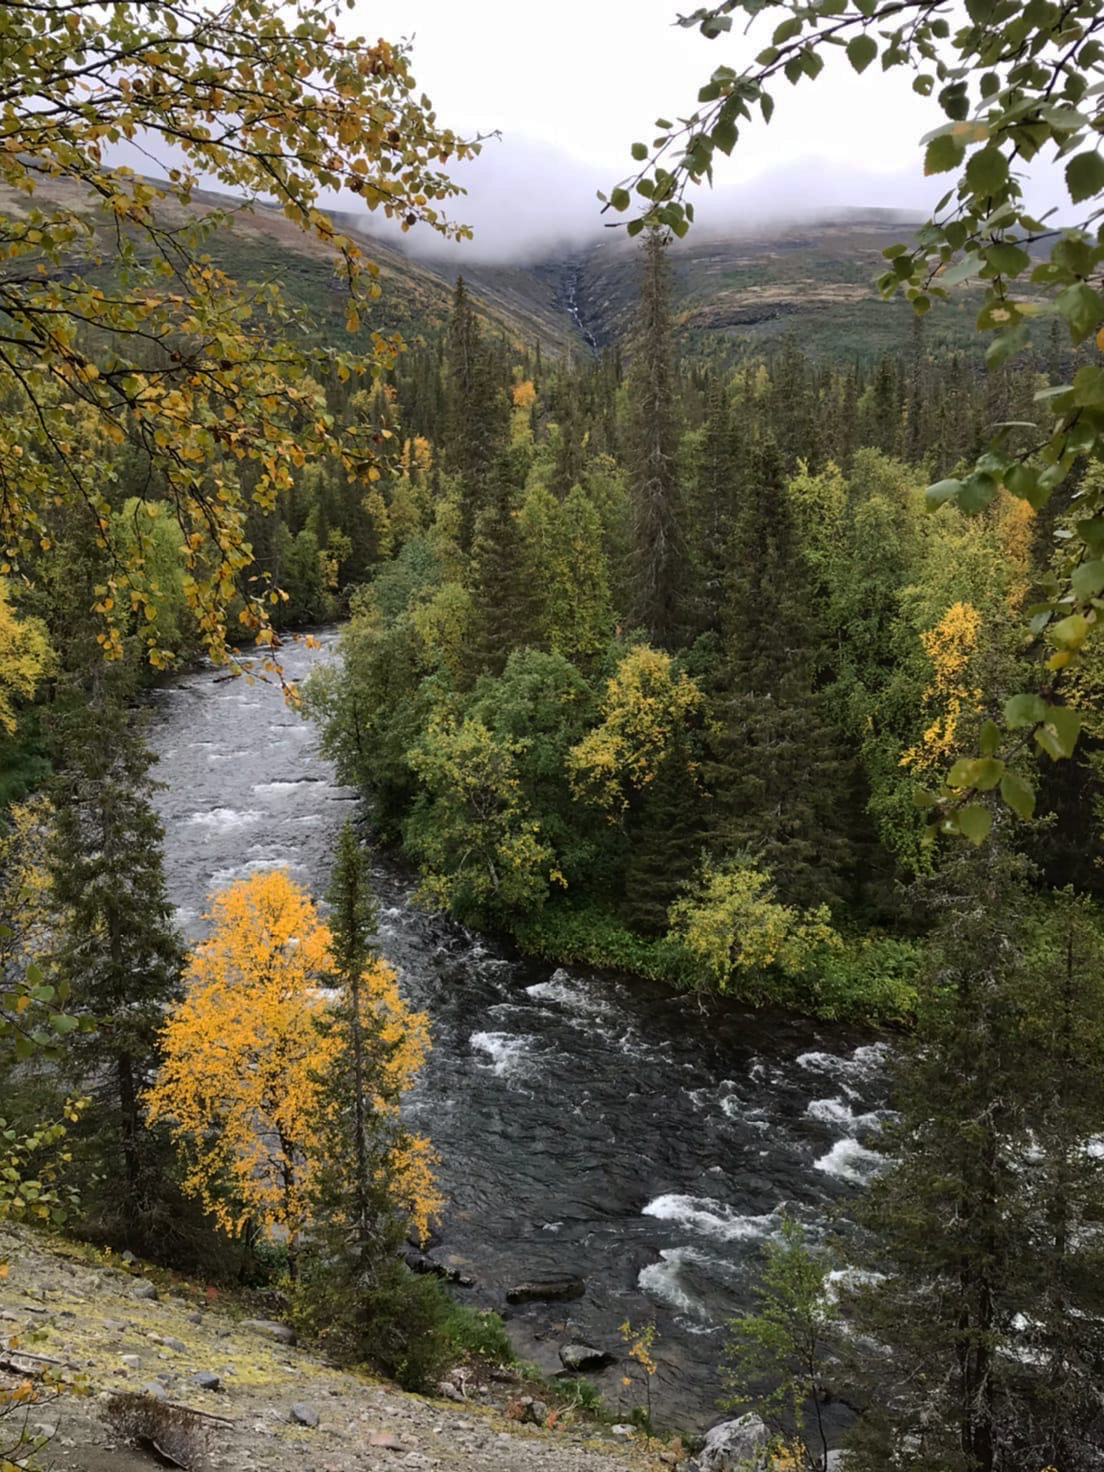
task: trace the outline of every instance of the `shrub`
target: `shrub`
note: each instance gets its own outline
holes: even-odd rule
[[[512,1364],[516,1357],[500,1315],[489,1311],[478,1311],[463,1305],[452,1304],[449,1308],[443,1330],[457,1355],[469,1355],[500,1365]]]
[[[918,987],[922,948],[913,942],[882,937],[864,937],[847,941],[841,950],[820,951],[811,959],[804,978],[809,993],[806,1009],[827,1020],[855,1020],[905,1023],[914,1019],[919,999]]]

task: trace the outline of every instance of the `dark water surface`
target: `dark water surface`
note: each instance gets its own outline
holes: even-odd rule
[[[786,1207],[817,1233],[829,1204],[842,1198],[879,1163],[867,1142],[884,1110],[883,1045],[847,1031],[674,995],[662,988],[524,960],[412,905],[410,877],[378,855],[373,870],[381,906],[381,949],[400,972],[405,995],[431,1017],[434,1050],[411,1106],[412,1120],[431,1137],[441,1157],[440,1184],[449,1203],[438,1257],[477,1280],[461,1297],[479,1306],[503,1309],[505,1289],[522,1277],[571,1272],[586,1278],[585,1299],[516,1310],[509,1327],[521,1352],[552,1371],[565,1338],[617,1348],[620,1322],[657,1319],[658,1410],[677,1425],[702,1425],[714,1416],[724,1320],[748,1306],[760,1251]],[[152,743],[159,754],[168,883],[181,926],[191,939],[201,933],[208,892],[260,869],[284,866],[317,896],[325,890],[335,831],[356,809],[354,792],[337,786],[309,725],[285,705],[279,689],[204,669],[156,691]],[[334,658],[336,633],[327,630],[314,651],[296,645],[284,652],[285,669],[298,681],[319,660]],[[622,1372],[616,1366],[596,1381],[615,1406]]]

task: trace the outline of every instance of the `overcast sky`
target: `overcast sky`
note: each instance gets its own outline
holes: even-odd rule
[[[479,254],[509,254],[536,247],[558,234],[573,238],[599,227],[594,189],[611,187],[630,167],[629,147],[636,138],[650,141],[656,117],[686,114],[712,68],[724,62],[738,67],[766,43],[757,33],[709,40],[671,24],[679,9],[694,9],[692,0],[548,0],[360,0],[345,24],[373,38],[413,37],[414,76],[434,102],[441,122],[459,130],[502,131],[503,142],[488,142],[479,161],[456,171],[471,193],[452,212],[476,226]],[[736,217],[776,215],[823,207],[875,205],[922,210],[938,199],[947,181],[922,178],[920,136],[944,120],[936,103],[912,93],[907,71],[883,74],[876,65],[857,78],[842,56],[834,56],[816,83],[779,84],[772,125],[757,124],[742,138],[732,158],[718,162],[715,197],[695,196],[702,220],[723,227]]]

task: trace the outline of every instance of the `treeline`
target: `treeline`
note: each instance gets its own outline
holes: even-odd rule
[[[425,897],[469,922],[511,930],[528,949],[799,1005],[823,1014],[908,1015],[915,1004],[916,929],[901,885],[933,867],[915,794],[972,743],[1024,656],[1011,617],[1044,574],[1059,507],[1043,517],[1004,492],[982,515],[924,511],[923,486],[976,455],[996,422],[1024,422],[1057,348],[988,375],[967,358],[929,356],[919,331],[900,356],[867,370],[819,365],[791,339],[768,361],[750,359],[724,371],[674,360],[664,244],[655,238],[644,253],[639,331],[626,351],[581,364],[548,366],[484,331],[461,282],[446,342],[407,354],[377,403],[400,451],[398,474],[379,486],[376,548],[387,553],[352,597],[340,666],[315,677],[306,696],[345,779],[363,791],[378,829],[419,864]],[[1048,806],[1077,809],[1086,838],[1091,830],[1092,743],[1043,788]],[[1031,842],[1048,878],[1069,879],[1068,849],[1044,833]]]

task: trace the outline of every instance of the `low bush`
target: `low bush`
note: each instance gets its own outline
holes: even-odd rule
[[[479,1311],[463,1305],[451,1304],[444,1323],[444,1331],[458,1357],[471,1356],[499,1365],[512,1364],[516,1358],[501,1317],[492,1311]]]

